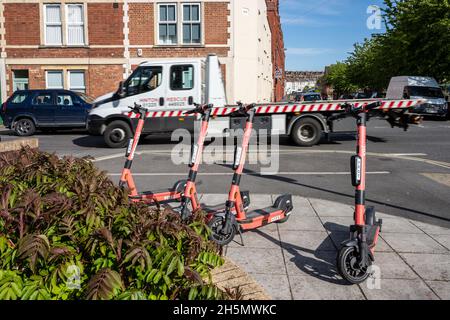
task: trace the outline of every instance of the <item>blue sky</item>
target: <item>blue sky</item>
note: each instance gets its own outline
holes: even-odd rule
[[[383,0],[280,0],[280,9],[286,52],[286,71],[322,71],[325,66],[345,59],[351,51],[355,42],[361,42],[375,32],[384,32],[384,26],[380,29],[370,30],[367,25],[367,20],[371,18],[367,10],[370,5],[383,6]]]

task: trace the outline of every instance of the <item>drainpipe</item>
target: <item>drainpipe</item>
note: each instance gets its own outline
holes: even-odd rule
[[[131,71],[130,56],[129,45],[129,14],[128,16],[129,9],[129,5],[128,0],[124,0],[123,5],[123,36],[124,54],[125,62],[123,66],[124,68],[123,78],[126,79],[130,75]]]

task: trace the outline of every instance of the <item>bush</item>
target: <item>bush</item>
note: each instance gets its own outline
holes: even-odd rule
[[[168,209],[154,209],[142,204],[129,203],[126,191],[116,187],[104,172],[98,171],[88,159],[63,158],[25,148],[19,151],[0,154],[0,299],[196,299],[221,299],[231,297],[211,284],[210,270],[223,263],[217,247],[208,240],[208,230],[200,215],[194,215],[189,222],[182,222],[179,215]]]

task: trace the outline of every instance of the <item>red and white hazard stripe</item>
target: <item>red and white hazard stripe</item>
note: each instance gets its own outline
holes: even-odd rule
[[[256,114],[272,114],[295,113],[320,112],[332,112],[341,111],[341,105],[347,102],[351,102],[353,101],[342,101],[338,102],[334,101],[328,103],[326,102],[302,104],[294,104],[290,103],[286,104],[266,105],[256,105]],[[410,108],[423,102],[419,100],[392,100],[387,101],[383,101],[382,105],[379,109],[389,110],[390,109],[399,109]],[[173,111],[151,111],[147,113],[147,118],[172,117],[184,117],[193,116],[194,114],[187,115],[181,110],[177,110]],[[212,113],[213,116],[226,116],[238,110],[238,108],[234,106],[223,107],[213,108]],[[353,102],[357,106],[373,102],[373,100],[363,101]],[[127,117],[134,118],[138,118],[140,115],[129,112]]]

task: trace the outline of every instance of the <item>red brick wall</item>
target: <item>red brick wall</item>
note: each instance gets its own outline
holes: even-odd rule
[[[268,11],[268,20],[272,35],[272,59],[273,67],[274,89],[274,95],[273,99],[277,102],[277,101],[281,101],[284,96],[285,84],[285,59],[284,42],[280,19],[279,10],[279,0],[266,0],[267,7]],[[277,69],[283,71],[283,75],[281,79],[275,79],[275,72]]]
[[[154,5],[151,3],[129,3],[129,39],[131,45],[154,45]]]
[[[9,78],[8,85],[8,94],[11,94],[13,89],[13,70],[19,70],[28,69],[29,83],[29,89],[38,89],[45,88],[45,71],[41,70],[41,66],[33,65],[8,65],[7,69],[7,73]]]
[[[228,16],[230,15],[230,11],[228,9],[228,3],[224,2],[220,2],[214,3],[210,2],[206,2],[204,6],[205,28],[205,44],[226,44],[229,37],[228,29],[230,25],[228,21]]]
[[[31,3],[8,3],[4,5],[4,11],[6,35],[6,41],[8,45],[40,45],[40,21],[39,4]]]
[[[117,4],[117,8],[113,8],[113,3],[89,3],[87,7],[88,17],[88,21],[89,43],[93,45],[123,45],[123,11],[122,4]]]
[[[123,80],[123,69],[122,65],[89,65],[88,75],[86,78],[87,82],[88,94],[93,97],[97,97],[104,94],[117,89],[119,82]]]
[[[11,48],[7,49],[7,53],[9,58],[103,58],[123,58],[123,48],[91,48],[93,49],[85,48],[64,48],[41,48],[37,49],[29,48]]]

